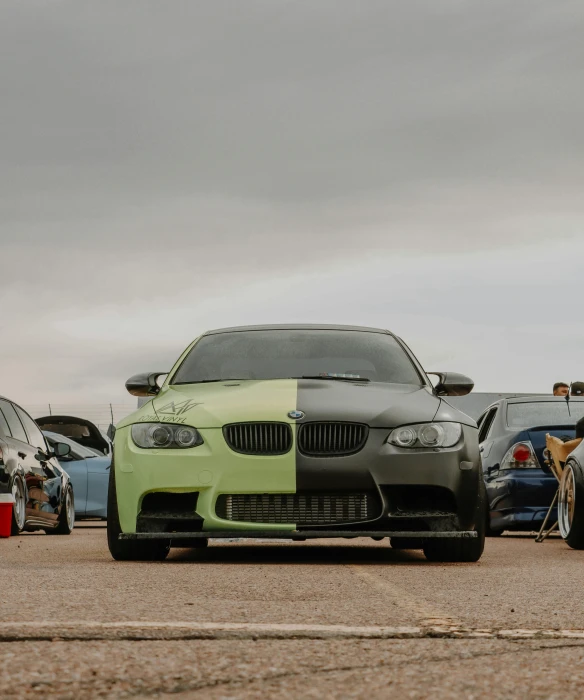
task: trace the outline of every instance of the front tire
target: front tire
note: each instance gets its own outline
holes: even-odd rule
[[[558,507],[558,521],[560,533],[565,541],[571,548],[579,550],[584,549],[584,472],[581,466],[573,461],[569,461],[565,466],[559,488]]]
[[[56,528],[45,530],[46,534],[53,535],[70,535],[74,529],[75,523],[74,498],[73,491],[70,485],[67,488],[60,514],[59,513],[58,524]]]
[[[435,562],[477,562],[481,557],[484,549],[485,539],[487,501],[484,483],[481,477],[475,517],[477,538],[435,539],[426,541],[423,548],[424,554],[427,560]]]
[[[26,491],[24,483],[20,477],[16,476],[14,479],[12,487],[12,494],[15,500],[12,513],[11,532],[11,536],[19,535],[24,529],[26,522]]]
[[[122,532],[119,517],[115,478],[115,467],[112,459],[109,478],[107,521],[107,532],[108,548],[114,560],[121,561],[163,561],[167,557],[170,547],[170,540],[123,540],[117,539]]]

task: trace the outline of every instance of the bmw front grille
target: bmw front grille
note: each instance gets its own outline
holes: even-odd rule
[[[292,431],[290,426],[285,423],[269,422],[255,423],[237,423],[224,426],[223,433],[228,446],[234,451],[242,454],[263,456],[284,454],[290,451],[292,444]]]
[[[363,424],[343,422],[312,422],[303,424],[299,427],[298,436],[298,444],[300,452],[308,456],[317,457],[328,457],[349,455],[358,452],[364,447],[368,434],[368,426]]]

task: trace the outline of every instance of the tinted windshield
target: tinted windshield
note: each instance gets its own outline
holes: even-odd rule
[[[584,401],[570,401],[569,407],[565,400],[560,401],[513,403],[507,404],[507,425],[512,428],[522,428],[552,425],[570,425],[575,423],[584,416]]]
[[[53,432],[73,440],[74,441],[80,438],[90,437],[91,434],[89,429],[86,425],[82,425],[77,423],[67,424],[61,422],[54,424],[42,421],[42,426],[43,430]]]
[[[71,447],[71,452],[83,459],[96,457],[95,452],[64,436],[53,432],[43,431],[50,445],[52,446],[57,442],[61,442],[67,444]]]
[[[172,379],[172,384],[189,383],[226,379],[264,379],[297,378],[322,374],[342,374],[360,377],[379,382],[420,385],[422,381],[408,355],[392,336],[380,333],[330,330],[268,330],[264,331],[244,331],[204,336],[191,350]]]

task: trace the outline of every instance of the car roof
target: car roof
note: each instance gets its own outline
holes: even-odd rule
[[[516,395],[518,396],[507,397],[507,401],[510,403],[541,402],[557,402],[562,401],[566,402],[566,397],[543,395]],[[584,397],[572,396],[570,398],[570,402],[575,401],[583,401]]]
[[[510,396],[500,399],[492,403],[483,410],[481,414],[482,415],[487,411],[496,406],[506,403],[522,403],[559,402],[561,401],[566,402],[566,397],[556,396],[551,396],[546,394],[538,395],[531,394],[527,395],[517,394],[519,395]],[[584,401],[584,397],[570,396],[570,402],[580,402]]]
[[[376,333],[393,335],[388,330],[362,326],[327,324],[269,324],[265,325],[255,325],[231,327],[211,330],[206,331],[203,335],[209,335],[227,333],[250,331],[283,330],[337,330]]]

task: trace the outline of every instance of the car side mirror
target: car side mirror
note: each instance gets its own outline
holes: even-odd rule
[[[70,454],[71,448],[69,444],[64,443],[60,442],[56,442],[53,446],[53,451],[54,455],[58,458],[60,457],[64,457]]]
[[[52,450],[50,450],[46,453],[39,449],[35,457],[38,461],[43,462],[47,461],[54,457],[60,458],[61,457],[65,457],[71,453],[71,448],[69,444],[60,442],[55,442],[52,447]]]
[[[463,396],[469,394],[475,386],[473,380],[466,376],[461,374],[450,372],[428,372],[438,377],[438,383],[434,386],[434,391],[437,396]]]
[[[145,397],[153,396],[159,393],[160,389],[158,378],[169,373],[166,372],[151,372],[134,375],[126,381],[125,386],[127,390],[132,396]]]

